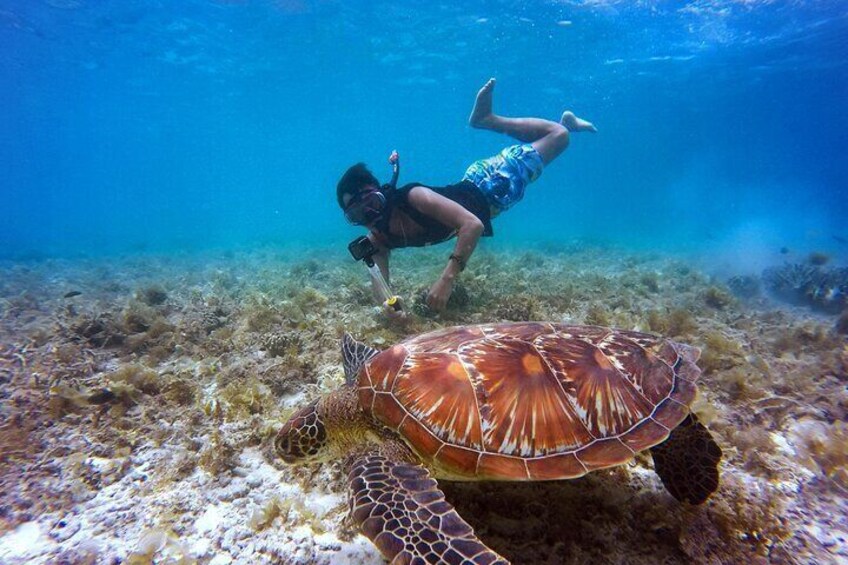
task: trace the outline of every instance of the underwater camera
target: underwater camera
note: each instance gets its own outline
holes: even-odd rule
[[[371,240],[366,236],[362,236],[355,239],[348,244],[348,249],[352,257],[357,261],[364,260],[369,266],[374,264],[373,259],[373,255],[377,253],[377,249]]]
[[[378,251],[376,247],[370,239],[366,236],[362,236],[355,239],[348,244],[348,249],[352,257],[357,261],[364,261],[367,267],[373,283],[383,301],[383,305],[391,307],[395,312],[402,312],[402,305],[398,296],[392,294],[379,268],[374,262],[373,257]]]

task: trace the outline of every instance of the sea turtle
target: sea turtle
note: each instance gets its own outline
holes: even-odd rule
[[[341,459],[348,471],[351,517],[391,563],[424,563],[505,564],[509,562],[483,544],[442,494],[432,476],[452,480],[528,481],[570,479],[627,462],[639,451],[651,448],[656,472],[675,499],[702,504],[717,487],[721,451],[705,427],[688,410],[696,391],[698,349],[644,333],[593,326],[577,326],[549,323],[509,323],[448,328],[412,337],[382,352],[359,343],[346,333],[342,341],[346,385],[296,412],[275,438],[275,449],[286,463]]]

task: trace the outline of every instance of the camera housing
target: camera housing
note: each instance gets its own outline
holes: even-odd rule
[[[360,236],[349,243],[348,249],[352,257],[357,261],[363,260],[370,266],[373,262],[372,256],[377,253],[378,250],[371,240],[366,236]]]

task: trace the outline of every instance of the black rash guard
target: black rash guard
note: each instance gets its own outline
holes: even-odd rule
[[[443,242],[456,235],[456,230],[418,211],[408,200],[410,190],[417,186],[423,186],[450,200],[454,201],[476,216],[483,223],[484,229],[483,236],[492,236],[491,213],[489,204],[485,196],[473,182],[465,180],[458,183],[440,187],[433,187],[418,183],[409,183],[398,189],[390,191],[387,197],[387,208],[382,220],[377,225],[383,243],[390,249],[405,247],[420,247]],[[421,233],[413,236],[391,233],[389,229],[392,216],[395,210],[401,210],[423,229]]]

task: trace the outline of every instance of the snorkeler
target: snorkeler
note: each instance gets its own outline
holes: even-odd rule
[[[430,287],[426,302],[430,310],[441,311],[447,306],[457,276],[465,268],[481,236],[493,235],[491,220],[520,201],[527,185],[537,179],[544,168],[568,147],[570,132],[597,131],[592,123],[577,117],[570,111],[563,112],[559,123],[537,118],[508,118],[493,113],[492,103],[495,80],[491,78],[478,92],[469,122],[472,127],[506,134],[523,143],[504,148],[498,155],[475,162],[467,170],[459,183],[441,187],[432,187],[415,182],[395,189],[399,160],[395,151],[388,160],[396,167],[393,182],[382,186],[362,162],[347,169],[337,185],[338,202],[349,223],[368,227],[368,238],[377,250],[372,256],[387,281],[389,277],[389,256],[392,249],[430,245],[456,237],[456,244],[440,277]],[[395,316],[401,310],[384,305],[389,315]]]

